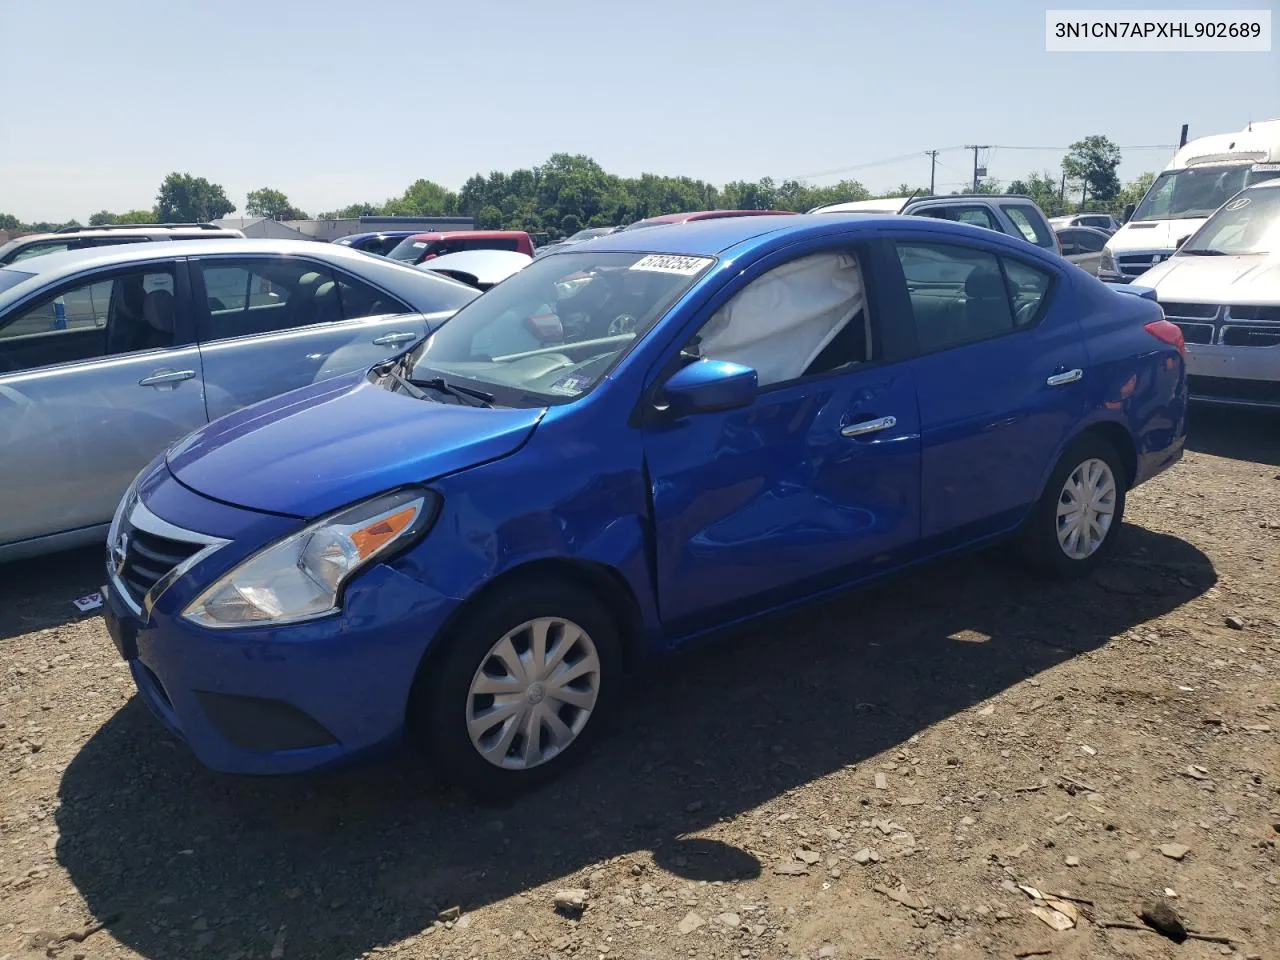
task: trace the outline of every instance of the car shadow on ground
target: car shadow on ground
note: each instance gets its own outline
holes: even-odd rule
[[[1166,613],[1207,590],[1217,579],[1209,559],[1181,540],[1128,526],[1116,557],[1092,578],[1074,584],[1045,584],[991,555],[946,563],[883,586],[768,622],[684,657],[637,683],[593,756],[560,781],[505,808],[481,808],[440,789],[407,757],[328,775],[281,779],[228,778],[207,773],[155,723],[135,698],[101,728],[66,768],[60,789],[58,860],[111,934],[144,956],[161,960],[246,953],[264,957],[284,927],[288,956],[342,960],[416,934],[449,905],[472,910],[632,852],[690,881],[749,879],[770,868],[750,853],[706,836],[682,839],[882,751],[1023,680],[1106,644],[1144,620]]]
[[[73,602],[77,599],[97,592],[106,574],[103,547],[90,547],[22,560],[0,565],[0,642],[38,630],[62,626],[73,621],[98,617],[100,611],[80,612]]]
[[[1280,467],[1280,410],[1233,408],[1193,405],[1190,415],[1187,448],[1192,451],[1232,459]]]

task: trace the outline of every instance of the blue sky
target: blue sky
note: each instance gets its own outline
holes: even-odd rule
[[[976,0],[734,0],[474,0],[463,4],[424,0],[226,0],[178,3],[149,0],[0,0],[7,83],[0,107],[0,209],[24,220],[86,218],[93,210],[150,207],[164,174],[181,169],[221,183],[241,210],[247,190],[273,185],[312,213],[361,200],[380,202],[422,176],[456,189],[471,173],[533,165],[557,151],[590,154],[611,172],[688,175],[716,182],[771,176],[778,180],[911,154],[910,159],[812,179],[820,184],[853,175],[875,190],[928,181],[926,150],[969,143],[1000,144],[987,158],[990,175],[1007,181],[1032,169],[1057,169],[1063,146],[1087,134],[1104,133],[1123,146],[1174,143],[1184,121],[1194,136],[1243,128],[1247,120],[1280,116],[1280,50],[1248,54],[1045,53],[1045,9],[1106,6],[1094,3]],[[972,154],[951,150],[939,156],[939,190],[949,190],[971,176]],[[1271,9],[1267,0],[1131,3],[1126,8]],[[1121,177],[1164,166],[1169,152],[1126,150]]]

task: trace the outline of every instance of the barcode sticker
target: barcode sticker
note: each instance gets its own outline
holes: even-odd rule
[[[691,256],[665,255],[649,255],[644,257],[631,266],[629,270],[670,273],[687,276],[691,276],[699,272],[708,264],[712,262],[711,258]]]

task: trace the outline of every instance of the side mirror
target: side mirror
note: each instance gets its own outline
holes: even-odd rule
[[[753,368],[727,361],[701,360],[686,365],[671,376],[663,386],[659,410],[672,416],[679,417],[697,413],[706,413],[738,409],[750,405],[758,393],[758,374]]]
[[[1131,219],[1136,208],[1136,204],[1132,203],[1125,204],[1123,211],[1123,223],[1127,223]]]
[[[1175,244],[1175,249],[1180,249],[1190,237],[1190,235],[1186,235],[1178,239]]]

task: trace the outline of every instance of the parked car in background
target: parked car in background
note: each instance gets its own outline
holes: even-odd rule
[[[237,412],[191,434],[145,468],[120,503],[110,534],[104,620],[146,704],[214,770],[269,775],[327,766],[398,743],[406,731],[427,748],[441,774],[493,799],[555,775],[579,754],[618,701],[624,667],[741,622],[943,556],[1012,538],[1027,559],[1051,575],[1083,576],[1108,557],[1121,527],[1127,493],[1180,459],[1187,420],[1181,335],[1150,299],[1106,287],[1054,254],[990,230],[907,217],[750,216],[620,233],[546,255],[471,302],[405,356]],[[920,282],[912,264],[942,258],[955,266],[952,282]]]
[[[1167,317],[1182,329],[1187,343],[1188,386],[1192,400],[1225,405],[1280,408],[1280,179],[1263,181],[1236,194],[1221,207],[1167,260],[1136,277],[1132,284],[1153,290]]]
[[[415,265],[435,257],[467,250],[489,249],[514,251],[533,257],[534,249],[530,235],[523,231],[497,231],[475,230],[450,232],[420,233],[404,238],[387,256],[404,263]]]
[[[407,237],[414,236],[418,231],[411,231],[399,230],[361,233],[338,238],[334,243],[377,255],[386,256]]]
[[[581,230],[561,240],[538,246],[535,250],[535,257],[540,256],[553,249],[560,249],[566,246],[576,244],[615,232],[619,227],[596,227]]]
[[[416,269],[425,270],[444,275],[484,291],[501,282],[528,265],[534,259],[523,253],[504,250],[467,250],[434,258],[418,265]]]
[[[858,213],[863,214],[893,214],[936,218],[974,225],[1024,239],[1046,250],[1061,254],[1061,249],[1047,218],[1032,199],[1019,195],[980,195],[897,197],[837,203],[814,208],[810,213],[823,214]]]
[[[1090,213],[1081,213],[1072,215],[1049,218],[1049,223],[1056,231],[1071,227],[1088,227],[1098,229],[1110,234],[1118,230],[1122,225],[1120,221],[1110,214]]]
[[[1064,257],[1091,274],[1096,275],[1102,251],[1110,235],[1106,231],[1090,227],[1077,226],[1060,228],[1055,231]]]
[[[406,349],[479,292],[452,280],[336,245],[302,241],[244,239],[235,243],[190,241],[117,246],[41,256],[0,269],[0,446],[11,453],[0,460],[0,561],[102,540],[116,503],[136,471],[167,444],[208,421],[281,392],[371,364]]]
[[[16,238],[0,247],[0,266],[41,255],[106,246],[176,240],[196,240],[244,238],[243,232],[210,224],[184,224],[124,225],[117,224],[82,228],[67,228],[55,233],[31,234]]]
[[[758,210],[711,210],[676,213],[651,217],[636,221],[626,226],[620,227],[617,232],[634,230],[658,226],[688,223],[712,219],[737,218],[741,217],[795,215],[792,211]]]

